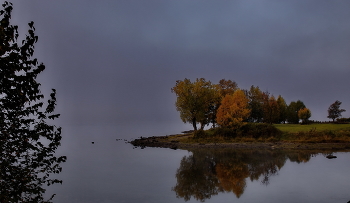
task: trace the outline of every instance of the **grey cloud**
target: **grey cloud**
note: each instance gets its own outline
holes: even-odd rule
[[[187,78],[193,79],[203,77],[216,83],[223,78],[235,80],[241,88],[249,88],[252,84],[277,95],[281,94],[289,101],[300,99],[313,111],[312,119],[327,120],[326,111],[329,105],[337,99],[342,101],[345,109],[350,107],[350,98],[347,93],[350,60],[348,58],[350,52],[349,43],[350,26],[347,21],[350,17],[348,10],[350,3],[346,1],[279,1],[275,0],[253,1],[135,1],[45,1],[41,0],[25,1],[15,0],[13,21],[20,25],[21,31],[25,31],[27,22],[34,20],[39,40],[36,49],[38,59],[47,65],[47,69],[42,77],[43,87],[56,88],[58,92],[59,108],[66,123],[88,123],[101,122],[119,125],[135,120],[139,122],[152,120],[173,122],[180,127],[182,123],[174,107],[175,97],[170,91],[176,80]]]

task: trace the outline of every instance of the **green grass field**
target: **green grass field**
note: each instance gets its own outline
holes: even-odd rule
[[[323,131],[335,131],[346,130],[350,130],[350,124],[340,124],[329,123],[325,124],[311,124],[307,125],[293,124],[274,124],[275,127],[284,132],[294,133],[301,132],[305,132],[314,131],[318,132]]]
[[[191,133],[183,135],[172,136],[171,140],[179,141],[183,143],[226,143],[249,142],[275,142],[279,141],[283,142],[302,143],[350,143],[350,124],[321,123],[323,124],[310,124],[306,125],[296,124],[272,124],[283,133],[278,132],[276,135],[275,131],[264,124],[257,124],[259,128],[254,127],[252,124],[245,133],[241,133],[235,134],[235,131],[231,131],[228,129],[209,129],[199,135],[195,135]],[[216,135],[213,133],[219,133]]]
[[[326,143],[335,142],[350,142],[350,124],[341,124],[328,123],[324,124],[311,124],[307,125],[293,124],[275,124],[274,126],[283,132],[281,139],[282,140],[296,142],[304,142],[323,143],[328,142]]]

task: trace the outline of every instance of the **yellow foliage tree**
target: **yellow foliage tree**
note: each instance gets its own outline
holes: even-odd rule
[[[181,119],[185,123],[191,123],[196,131],[197,129],[197,123],[201,123],[201,129],[210,122],[210,112],[211,114],[213,104],[217,101],[217,90],[213,84],[209,81],[207,81],[203,78],[197,78],[196,81],[192,82],[188,79],[180,80],[176,81],[176,85],[170,90],[175,93],[177,97],[176,103],[175,104],[178,112],[179,110]]]
[[[299,119],[303,120],[302,121],[302,123],[307,123],[309,118],[311,117],[311,111],[307,108],[303,108],[298,111],[298,115]]]
[[[238,86],[236,82],[230,80],[222,79],[221,79],[218,84],[215,84],[216,92],[217,93],[215,99],[216,99],[212,106],[211,112],[209,116],[211,117],[209,118],[213,126],[215,129],[217,121],[216,120],[216,115],[219,107],[220,107],[222,99],[228,94],[233,94],[238,88]]]
[[[231,94],[227,94],[223,99],[217,113],[217,123],[222,126],[227,127],[237,127],[241,125],[244,119],[245,120],[250,114],[250,110],[248,107],[248,99],[242,90],[238,90]]]

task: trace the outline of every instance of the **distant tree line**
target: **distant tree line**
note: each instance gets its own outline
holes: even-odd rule
[[[236,82],[224,79],[220,80],[218,84],[215,84],[202,78],[198,78],[193,82],[186,78],[183,80],[177,80],[175,86],[170,90],[177,95],[176,108],[180,113],[180,117],[184,123],[189,123],[193,125],[194,130],[197,130],[197,124],[200,124],[200,129],[204,129],[204,127],[210,124],[214,127],[218,125],[224,127],[230,127],[234,128],[239,127],[243,122],[262,123],[299,123],[300,119],[303,123],[307,123],[311,115],[311,111],[307,108],[303,102],[299,100],[290,102],[288,106],[285,100],[280,94],[277,98],[272,94],[267,91],[263,91],[257,86],[251,86],[249,90],[240,89]]]

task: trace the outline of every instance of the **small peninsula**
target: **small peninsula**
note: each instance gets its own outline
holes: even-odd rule
[[[338,149],[345,150],[350,149],[350,118],[342,118],[342,112],[347,111],[339,107],[343,103],[337,100],[329,106],[327,118],[333,120],[328,122],[310,120],[311,116],[311,111],[301,100],[293,101],[288,104],[280,94],[277,98],[268,91],[263,91],[257,86],[252,86],[246,90],[239,88],[236,82],[224,79],[220,80],[217,85],[203,78],[197,78],[194,82],[186,78],[183,80],[178,80],[175,85],[171,90],[177,97],[175,105],[182,121],[193,125],[193,130],[183,132],[180,134],[136,139],[130,142],[137,147],[162,147],[174,149],[203,148],[237,148],[280,149]],[[204,130],[209,124],[212,128]]]
[[[149,147],[154,147],[176,149],[209,148],[226,148],[249,149],[280,149],[303,150],[333,150],[350,151],[350,124],[320,123],[318,124],[301,125],[299,124],[274,124],[273,127],[277,129],[280,134],[276,137],[270,136],[261,136],[256,138],[248,132],[244,136],[240,135],[233,137],[227,137],[214,135],[218,129],[211,129],[203,131],[186,131],[178,134],[162,136],[142,137],[134,140],[130,142],[133,146],[142,148]],[[203,136],[199,138],[198,133]]]

